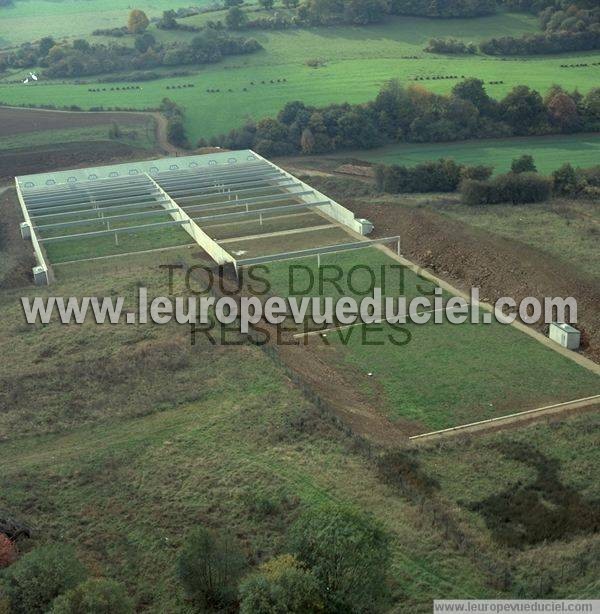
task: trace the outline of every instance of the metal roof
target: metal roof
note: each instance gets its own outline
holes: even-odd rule
[[[159,227],[179,226],[219,264],[235,262],[234,256],[221,246],[218,239],[210,235],[216,222],[230,224],[240,239],[246,234],[256,240],[249,255],[263,258],[270,252],[270,259],[281,256],[281,247],[287,247],[287,234],[318,229],[313,220],[306,221],[307,226],[298,218],[299,228],[289,228],[289,214],[303,209],[321,214],[339,231],[335,237],[319,239],[325,249],[351,237],[347,230],[359,232],[363,229],[353,213],[297,178],[248,149],[159,159],[20,176],[15,181],[24,218],[29,226],[39,264],[50,268],[41,244],[57,246],[48,250],[49,256],[62,250],[61,255],[78,251],[82,241],[114,235],[116,251],[123,250],[126,242],[145,230],[151,231]],[[75,240],[76,248],[66,248],[62,242]],[[102,250],[114,249],[102,239]],[[89,249],[93,251],[97,242],[91,241]],[[311,238],[305,246],[315,243]],[[208,224],[206,231],[201,226]]]
[[[551,325],[556,327],[567,333],[575,333],[580,334],[580,331],[566,323],[554,322],[552,322]]]
[[[118,164],[69,170],[19,176],[14,178],[22,189],[35,188],[81,182],[94,181],[102,179],[130,177],[146,173],[152,176],[175,171],[183,171],[228,164],[247,163],[260,160],[251,150],[240,150],[206,154],[176,157],[171,157],[145,161],[134,161]]]

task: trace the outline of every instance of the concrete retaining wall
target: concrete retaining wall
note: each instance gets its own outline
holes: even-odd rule
[[[168,212],[175,221],[187,222],[181,225],[200,247],[209,254],[217,264],[221,265],[235,262],[234,257],[230,254],[204,232],[176,202],[148,175],[148,178],[164,196],[166,200],[160,203],[166,209],[172,209]]]

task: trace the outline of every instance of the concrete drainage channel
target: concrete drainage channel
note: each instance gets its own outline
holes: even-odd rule
[[[470,434],[474,432],[486,430],[496,427],[501,427],[533,418],[537,418],[560,413],[564,411],[580,409],[596,405],[600,405],[600,394],[592,396],[542,407],[484,420],[421,434],[409,437],[409,440],[415,443],[424,443],[450,436],[465,434]]]

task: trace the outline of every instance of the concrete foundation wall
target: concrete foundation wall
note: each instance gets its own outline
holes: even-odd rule
[[[188,222],[181,225],[200,247],[210,255],[216,263],[220,265],[235,262],[234,257],[230,254],[204,232],[176,202],[148,175],[149,180],[157,187],[161,194],[165,196],[166,200],[160,203],[166,209],[175,209],[169,212],[169,213],[174,220]]]
[[[35,285],[44,285],[45,278],[45,285],[52,283],[55,279],[53,270],[49,263],[38,239],[23,198],[19,183],[16,179],[15,181],[16,191],[19,202],[25,223],[28,227],[28,231],[23,236],[31,240],[34,252],[38,265],[33,270]]]
[[[328,201],[328,204],[321,204],[314,208],[323,211],[327,216],[348,227],[355,232],[363,235],[364,224],[356,219],[353,212],[349,210],[327,196],[314,189],[313,187],[301,181],[301,180],[263,158],[254,152],[257,157],[263,160],[276,169],[281,170],[286,177],[298,182],[293,191],[300,191],[309,190],[313,193],[303,197],[304,201],[308,204],[312,202]]]

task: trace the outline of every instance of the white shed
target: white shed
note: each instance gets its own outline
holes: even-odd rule
[[[566,323],[554,322],[550,324],[549,331],[549,338],[568,349],[575,350],[579,349],[580,343],[580,331]]]

